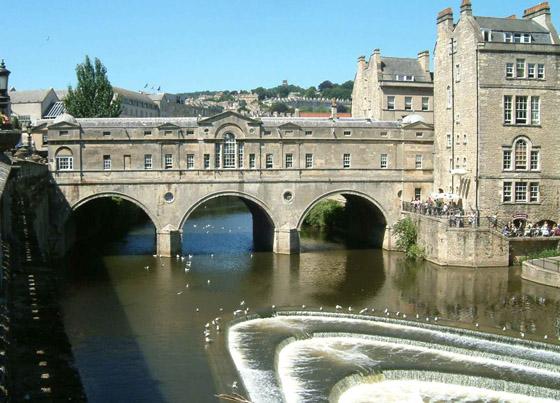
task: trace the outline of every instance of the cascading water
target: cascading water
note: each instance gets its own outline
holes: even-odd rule
[[[251,400],[255,402],[314,402],[337,401],[343,402],[406,401],[473,401],[490,402],[553,401],[560,398],[560,346],[442,326],[382,317],[315,312],[293,312],[278,312],[276,316],[249,320],[231,325],[228,335],[229,349]]]

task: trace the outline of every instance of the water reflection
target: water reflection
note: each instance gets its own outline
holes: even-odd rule
[[[479,323],[479,330],[501,332],[516,336],[522,331],[535,338],[549,335],[549,343],[560,335],[560,297],[547,287],[520,280],[517,270],[505,268],[487,269],[443,268],[427,263],[406,263],[400,254],[374,250],[344,250],[318,240],[303,240],[305,253],[292,256],[253,252],[251,215],[245,210],[223,211],[201,211],[190,218],[184,228],[184,254],[194,254],[190,268],[180,259],[158,259],[151,256],[153,245],[153,230],[150,225],[137,229],[102,255],[96,250],[90,256],[83,249],[69,262],[65,289],[62,299],[66,326],[89,399],[93,402],[120,401],[214,401],[215,390],[202,333],[205,324],[217,316],[233,312],[243,299],[252,311],[273,305],[282,306],[333,307],[337,304],[357,310],[366,307],[405,313],[409,316],[439,316],[444,323],[454,326],[474,328]]]

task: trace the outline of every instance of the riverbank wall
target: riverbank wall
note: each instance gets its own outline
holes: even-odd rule
[[[452,227],[446,219],[407,212],[403,212],[403,216],[407,216],[411,218],[417,229],[417,243],[424,248],[426,260],[442,266],[487,267],[509,266],[509,240],[497,232],[485,227]]]
[[[46,165],[26,160],[11,159],[3,154],[0,178],[1,191],[2,267],[1,311],[2,331],[0,353],[5,368],[0,389],[5,401],[86,401],[85,395],[78,372],[73,365],[72,351],[65,332],[59,305],[55,271],[48,258],[50,223],[49,192],[50,186],[50,176]]]

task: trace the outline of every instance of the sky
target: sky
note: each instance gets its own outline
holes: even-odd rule
[[[237,90],[277,86],[284,80],[303,87],[316,86],[323,81],[343,82],[354,78],[358,55],[369,57],[373,49],[380,48],[382,55],[400,57],[416,57],[418,51],[434,49],[437,12],[451,6],[457,19],[461,0],[337,0],[48,0],[2,0],[2,25],[5,39],[0,47],[0,55],[11,72],[10,85],[17,89],[62,88],[75,84],[75,66],[84,60],[85,55],[99,58],[107,68],[112,85],[134,90],[157,88],[172,93],[206,90]],[[538,4],[541,0],[472,0],[474,15],[504,17],[514,14],[521,18],[524,9]],[[554,24],[560,30],[560,0],[549,0]]]

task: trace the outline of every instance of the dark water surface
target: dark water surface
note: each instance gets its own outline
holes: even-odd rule
[[[202,209],[186,223],[184,230],[184,255],[192,254],[192,265],[186,268],[186,260],[153,257],[154,237],[151,224],[137,228],[124,239],[107,250],[81,250],[68,259],[62,298],[65,325],[90,402],[199,402],[216,401],[216,393],[203,336],[204,325],[220,314],[220,308],[230,314],[243,301],[253,310],[271,305],[352,306],[357,310],[365,306],[402,312],[412,316],[438,315],[448,325],[472,328],[479,322],[479,330],[501,333],[504,326],[508,335],[518,335],[521,330],[529,337],[542,340],[545,333],[555,343],[560,335],[560,296],[558,290],[521,280],[518,268],[475,269],[438,267],[427,263],[405,263],[401,254],[374,250],[346,250],[318,239],[303,239],[303,254],[293,256],[275,255],[271,253],[252,253],[252,226],[250,213],[234,208],[229,213],[222,210]]]

